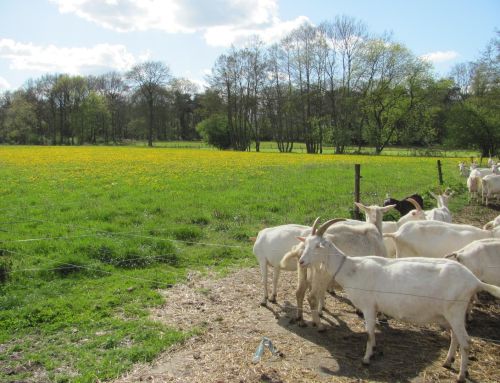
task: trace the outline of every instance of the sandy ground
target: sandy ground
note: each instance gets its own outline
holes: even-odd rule
[[[323,323],[327,324],[327,331],[321,334],[312,325],[309,313],[304,314],[308,326],[303,328],[291,322],[295,311],[295,273],[282,273],[278,295],[278,304],[259,305],[261,294],[260,274],[258,268],[235,270],[223,278],[208,274],[191,274],[187,283],[162,291],[166,303],[152,312],[154,319],[172,327],[185,330],[200,328],[200,334],[166,352],[151,364],[140,365],[114,383],[137,382],[332,382],[445,382],[454,381],[458,367],[458,360],[454,364],[454,371],[442,367],[449,344],[449,334],[438,327],[415,327],[393,320],[377,325],[377,352],[370,366],[366,367],[361,364],[367,337],[364,331],[363,322],[341,292],[338,297],[328,296]],[[480,305],[475,307],[473,320],[467,327],[472,340],[469,369],[471,382],[500,382],[500,302],[485,294]],[[269,338],[279,352],[275,357],[267,349],[258,363],[252,363],[253,356],[264,335]]]
[[[259,269],[253,268],[233,271],[222,277],[208,273],[204,274],[194,273],[189,276],[188,281],[161,292],[165,298],[165,304],[150,313],[154,319],[172,327],[188,331],[197,328],[200,334],[162,354],[151,364],[138,365],[133,370],[113,383],[150,382],[218,382],[263,382],[267,383],[298,382],[454,382],[459,362],[454,363],[452,371],[441,366],[449,346],[449,334],[436,326],[416,327],[393,320],[379,323],[377,327],[377,350],[368,368],[361,364],[367,338],[362,321],[342,292],[336,297],[328,296],[323,321],[328,331],[320,333],[312,326],[310,314],[306,312],[307,327],[300,327],[294,323],[296,273],[281,273],[277,304],[259,305],[262,294]],[[485,293],[473,311],[474,319],[467,326],[471,341],[469,370],[471,382],[500,382],[500,302]],[[481,226],[499,214],[499,208],[488,209],[470,205],[453,217],[455,222]],[[253,356],[263,337],[269,338],[278,352],[274,357],[267,348],[259,362],[252,363]]]

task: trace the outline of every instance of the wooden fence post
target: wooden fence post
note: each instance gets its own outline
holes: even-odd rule
[[[443,181],[442,171],[441,162],[440,160],[437,160],[437,164],[438,172],[439,181],[440,185],[443,185],[444,182]]]
[[[355,164],[355,177],[354,192],[355,202],[360,202],[360,181],[361,177],[360,170],[360,164]],[[354,211],[354,217],[359,220],[361,217],[359,209],[356,205]]]

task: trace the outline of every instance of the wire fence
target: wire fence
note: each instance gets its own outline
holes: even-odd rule
[[[90,234],[74,236],[63,236],[47,238],[35,238],[18,240],[17,242],[28,242],[40,240],[64,240],[83,237],[96,237],[104,235],[117,235],[129,237],[135,237],[176,242],[192,245],[205,246],[225,247],[227,248],[250,249],[250,246],[232,245],[218,244],[202,242],[176,240],[167,238],[162,238],[151,236],[143,236],[128,232],[116,233],[100,232]],[[447,301],[464,302],[466,301],[454,300],[436,297],[400,292],[372,290],[349,286],[345,286],[344,289],[350,289],[361,290],[374,293],[409,296],[442,301]],[[11,272],[13,273],[29,271],[39,271],[60,270],[61,266],[56,268],[33,268],[12,270]],[[73,267],[98,271],[103,271],[100,269],[96,268],[97,264],[91,267],[81,265],[77,265],[69,263],[63,263],[59,265],[66,265],[70,268]],[[150,256],[146,256],[134,258],[127,258],[127,261],[154,259],[160,259],[166,256],[168,254],[160,254],[162,255]],[[397,262],[416,262],[413,260],[407,260],[404,258],[399,258]],[[7,249],[0,249],[20,255],[28,255],[18,252],[14,252]],[[496,265],[488,265],[484,267],[495,268],[500,267]],[[14,239],[9,242],[16,242]],[[110,272],[106,272],[104,273],[113,274]]]
[[[68,263],[64,263],[57,268],[31,268],[14,270],[15,273],[22,272],[39,272],[56,271],[66,268],[71,269],[78,268],[108,275],[112,275],[116,273],[99,268],[97,263],[95,266],[79,265]],[[408,296],[440,301],[469,303],[469,301],[459,300],[453,300],[437,297],[426,296],[415,294],[400,292],[373,290],[349,286],[344,286],[343,289],[347,290],[351,289],[364,291],[372,293],[389,294],[399,296]],[[157,280],[120,274],[120,277],[129,280],[150,283],[159,286],[172,287],[171,283],[168,283]],[[500,345],[500,340],[476,336],[471,337],[471,338]],[[430,333],[440,333],[439,331],[419,326],[420,329]],[[302,311],[311,315],[313,312],[317,312],[318,310],[311,309],[309,310],[303,309]],[[483,304],[475,302],[475,306],[480,306],[490,308],[491,304]],[[384,323],[389,325],[389,321],[377,319],[379,323]],[[154,257],[147,257],[151,259],[163,257],[161,256],[156,256]],[[339,315],[342,312],[338,311]]]
[[[204,246],[229,248],[247,250],[251,250],[251,245],[240,245],[190,241],[159,237],[152,235],[144,235],[144,232],[164,233],[169,230],[154,228],[122,232],[118,232],[99,230],[91,230],[85,226],[66,222],[66,228],[84,230],[81,234],[46,237],[39,237],[15,239],[6,239],[0,240],[0,244],[6,244],[27,243],[41,241],[63,241],[81,238],[118,237],[138,238],[162,241],[166,241],[193,246]],[[154,284],[156,286],[167,286],[171,284],[158,280],[128,275],[118,271],[102,270],[102,262],[88,265],[60,262],[54,262],[54,264],[43,268],[29,268],[9,270],[12,274],[55,271],[69,269],[77,269],[86,270],[111,276],[119,273],[121,278]],[[60,222],[36,218],[26,218],[22,219],[16,214],[7,214],[12,220],[0,222],[0,225],[14,225],[35,222],[61,226]],[[409,296],[440,301],[455,301],[442,298],[401,292],[369,290],[356,287],[345,286],[345,290],[352,289],[362,290],[372,293]],[[47,211],[54,207],[61,208],[72,206],[82,206],[82,201],[64,204],[48,203],[40,205],[27,204],[17,207],[17,210],[38,209]],[[366,202],[380,201],[382,196],[370,190],[378,182],[374,180],[368,181],[364,179],[361,185],[371,185],[364,193],[362,188],[359,194],[360,198]],[[350,211],[354,208],[347,208],[355,198],[354,192],[347,192],[335,195],[337,202],[332,206]],[[167,254],[159,254],[152,256],[145,256],[134,258],[127,258],[127,261],[161,259]],[[1,248],[0,251],[21,256],[28,254],[5,248]],[[482,340],[500,344],[500,340],[476,337]],[[0,208],[2,212],[10,208]],[[392,192],[398,189],[391,187]],[[486,307],[491,307],[491,305],[482,305]],[[178,247],[176,251],[182,251]],[[499,267],[492,264],[491,267]],[[465,302],[459,300],[455,302]]]

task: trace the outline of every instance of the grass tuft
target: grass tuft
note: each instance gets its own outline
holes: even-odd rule
[[[203,233],[201,229],[197,227],[185,226],[184,227],[180,227],[173,230],[172,233],[175,239],[180,241],[193,242],[197,241],[203,237]]]

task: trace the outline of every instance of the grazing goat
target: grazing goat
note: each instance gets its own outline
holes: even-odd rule
[[[423,257],[440,258],[455,251],[476,240],[490,238],[500,238],[500,227],[497,227],[492,230],[484,230],[470,225],[458,224],[453,224],[440,221],[430,221],[411,221],[404,224],[394,233],[385,233],[383,237],[390,237],[395,241],[397,258],[406,257]]]
[[[324,235],[327,228],[332,224],[333,220],[325,223],[317,230],[314,225],[310,235],[299,239],[305,243],[299,262],[301,266],[324,265],[325,271],[341,285],[351,301],[363,314],[368,338],[363,363],[369,365],[375,343],[375,328],[377,311],[395,318],[420,325],[431,323],[438,323],[451,329],[451,340],[444,366],[450,368],[459,345],[460,346],[461,362],[457,380],[464,383],[467,374],[469,347],[469,339],[465,326],[465,315],[469,302],[474,294],[480,291],[486,291],[500,299],[500,288],[480,281],[471,271],[457,262],[445,259],[414,258],[400,259],[389,259],[375,256],[361,257],[353,257],[346,255],[331,241]]]
[[[423,199],[419,194],[414,194],[401,200],[397,200],[387,195],[382,205],[385,206],[396,204],[395,209],[398,210],[402,217],[409,212],[414,209],[414,205],[407,200],[410,198],[414,200],[423,208]]]
[[[426,218],[428,220],[433,220],[446,222],[451,223],[452,221],[451,213],[448,207],[448,202],[453,193],[450,194],[444,193],[440,195],[436,195],[431,192],[429,192],[432,197],[437,200],[437,207],[425,212]]]
[[[481,181],[482,185],[482,200],[488,207],[489,203],[489,199],[495,196],[498,204],[500,197],[500,175],[492,174],[483,177]]]

